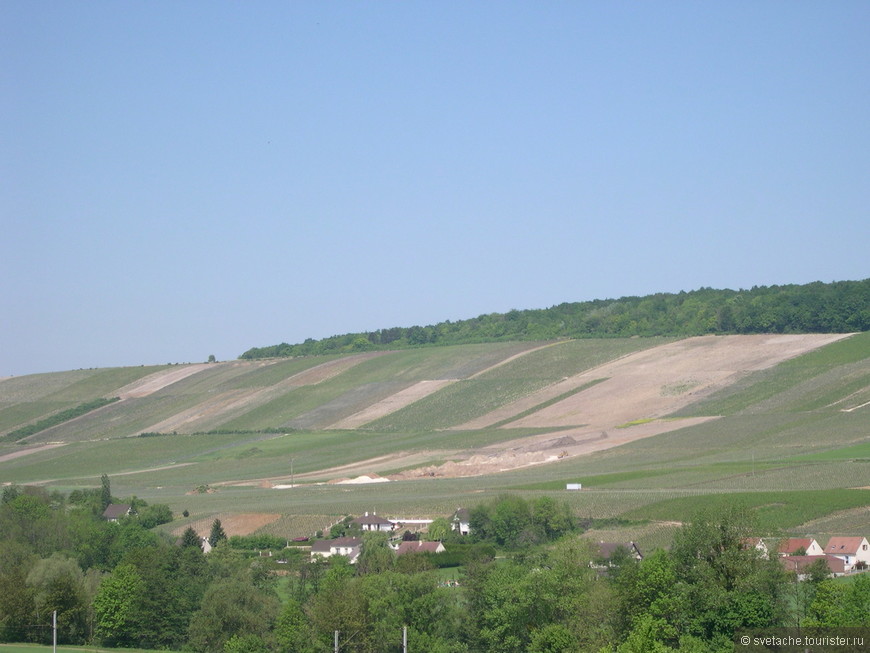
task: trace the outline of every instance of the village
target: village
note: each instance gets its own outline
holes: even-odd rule
[[[814,565],[831,577],[840,577],[867,571],[870,566],[870,542],[864,536],[831,536],[824,547],[815,538],[749,538],[743,541],[744,548],[757,550],[759,556],[766,559],[776,555],[786,572],[794,573],[799,581],[807,579]],[[398,556],[418,553],[433,554],[447,553],[447,549],[442,541],[421,539],[433,519],[389,519],[369,512],[349,520],[352,529],[364,532],[381,532],[389,535],[390,547]],[[600,569],[608,569],[616,559],[642,560],[644,556],[636,541],[616,542],[593,541],[590,566]],[[345,556],[351,564],[356,563],[364,545],[363,537],[351,535],[314,541],[310,546],[310,557],[328,558],[332,556]],[[472,532],[470,510],[460,507],[449,519],[452,531],[461,536],[467,536]],[[209,545],[204,537],[204,547]]]

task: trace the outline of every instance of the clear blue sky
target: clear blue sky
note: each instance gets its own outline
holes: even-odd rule
[[[566,302],[695,289],[862,279],[870,277],[870,6],[869,2],[415,2],[63,2],[3,0],[0,17],[0,376],[93,367],[233,359],[248,348],[394,326],[412,326]]]

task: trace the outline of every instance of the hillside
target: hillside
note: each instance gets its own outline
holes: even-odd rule
[[[44,484],[63,490],[98,486],[101,473],[109,474],[117,494],[168,503],[177,514],[186,509],[192,516],[173,525],[175,529],[219,515],[240,532],[252,529],[288,536],[307,535],[345,514],[375,509],[394,514],[440,515],[507,490],[532,495],[559,493],[581,517],[628,519],[630,535],[666,543],[670,521],[680,521],[704,503],[735,495],[760,506],[791,506],[778,519],[779,528],[800,532],[849,532],[870,526],[868,490],[855,490],[870,485],[870,333],[603,339],[491,343],[326,356],[189,365],[76,371],[12,378],[0,384],[0,483]],[[20,428],[97,399],[118,397],[116,401],[10,442]],[[584,482],[581,493],[564,493],[565,482]]]

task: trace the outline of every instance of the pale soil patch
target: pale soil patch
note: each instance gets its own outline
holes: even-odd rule
[[[478,429],[494,425],[598,379],[605,380],[541,410],[510,423],[509,428],[552,427],[558,431],[493,445],[474,452],[463,460],[404,472],[393,478],[413,478],[447,476],[473,476],[551,462],[561,458],[594,452],[699,423],[715,417],[668,420],[660,419],[754,371],[765,369],[791,358],[848,336],[844,334],[802,334],[793,335],[709,336],[691,338],[630,354],[545,388],[523,399],[455,428],[460,429]],[[637,420],[650,420],[624,428],[615,428]]]
[[[422,380],[352,415],[326,427],[330,429],[355,429],[375,420],[381,418],[409,405],[455,382],[458,379],[442,379],[438,380]]]
[[[870,406],[870,402],[868,402],[846,409],[842,409],[842,412],[845,412],[850,413],[856,410]]]
[[[375,479],[381,473],[392,469],[422,465],[449,457],[461,456],[462,452],[455,450],[448,451],[433,451],[399,452],[326,469],[303,473],[297,473],[292,477],[296,487],[302,483],[335,481],[364,476]],[[293,487],[290,483],[291,479],[289,472],[280,476],[234,481],[221,481],[210,484],[214,487],[223,486],[251,486],[278,489],[289,489]]]
[[[143,469],[133,470],[121,472],[113,472],[111,476],[120,476],[159,471],[195,465],[197,463],[190,462],[185,463],[175,463]]]
[[[553,462],[568,457],[595,452],[710,420],[716,416],[672,420],[664,417],[753,372],[771,367],[783,361],[848,336],[844,334],[809,334],[800,335],[704,336],[670,343],[625,356],[545,388],[523,399],[456,428],[466,430],[489,427],[599,379],[604,380],[546,408],[510,423],[509,427],[551,427],[553,431],[472,450],[456,451],[399,452],[329,469],[295,475],[296,480],[305,481],[370,476],[401,467],[410,470],[388,476],[392,480],[433,477],[475,476]],[[289,474],[279,477],[230,483],[236,485],[289,483]]]
[[[113,472],[111,476],[123,476],[149,472],[160,471],[167,469],[182,467],[197,464],[196,463],[191,463],[185,463],[171,464],[160,466],[142,469],[117,472]],[[44,479],[28,481],[28,485],[42,485],[64,481],[64,480],[69,481],[69,479],[64,479],[53,478],[49,479]],[[62,446],[63,443],[59,444],[54,444],[50,446]]]
[[[583,424],[606,429],[638,419],[654,419],[670,414],[712,392],[728,385],[751,372],[764,369],[847,336],[843,334],[765,335],[742,336],[706,336],[686,339],[634,353],[562,381],[480,418],[456,427],[458,429],[484,428],[505,420],[597,379],[605,380],[566,399],[509,424],[511,428],[534,427],[564,427]]]
[[[423,380],[388,397],[364,409],[325,428],[338,429],[354,429],[393,413],[459,380],[460,379],[439,379],[435,380]],[[520,352],[506,358],[467,377],[473,379],[531,353],[546,348],[561,344],[564,341],[552,342]]]
[[[532,353],[546,348],[564,344],[566,340],[562,340],[554,342],[550,342],[543,345],[519,352],[468,377],[468,379],[474,379],[493,370],[512,362],[517,359]]]
[[[201,427],[206,428],[218,418],[224,415],[243,412],[257,406],[263,405],[294,388],[319,384],[347,370],[372,357],[383,355],[388,352],[371,352],[342,358],[321,364],[295,374],[273,385],[260,388],[238,389],[225,392],[142,430],[148,432],[194,431]],[[277,362],[273,360],[269,362],[243,362],[221,363],[232,365],[260,366]]]
[[[370,475],[364,475],[353,478],[334,481],[335,484],[348,484],[346,485],[365,484],[390,482],[389,478],[382,477],[376,474]]]
[[[289,377],[275,386],[293,387],[318,384],[335,376],[369,359],[391,353],[387,351],[378,351],[358,354],[344,357],[315,366]]]
[[[64,446],[65,443],[51,443],[9,453],[0,455],[0,463],[15,459],[20,457],[61,446]]]
[[[191,376],[217,364],[202,363],[181,366],[172,369],[159,371],[144,377],[118,390],[117,395],[120,399],[139,398],[150,395],[166,387]]]
[[[243,536],[253,533],[259,529],[280,519],[281,514],[263,513],[220,513],[220,514],[192,522],[184,526],[180,526],[171,532],[176,536],[181,536],[189,525],[202,537],[209,536],[213,522],[216,518],[220,520],[222,528],[228,537],[235,535]]]
[[[603,450],[677,429],[702,423],[715,418],[710,416],[675,420],[657,420],[621,429],[603,430],[585,427],[561,430],[512,440],[483,448],[455,457],[459,459],[442,464],[409,470],[390,476],[394,480],[433,477],[466,477],[490,474],[554,462],[566,458]]]
[[[145,428],[142,432],[150,432],[165,433],[182,430],[184,426],[192,424],[200,420],[249,405],[252,399],[260,391],[248,389],[249,390],[234,390],[228,391],[162,421]]]

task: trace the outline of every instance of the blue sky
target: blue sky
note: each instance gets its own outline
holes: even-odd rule
[[[4,0],[0,13],[0,376],[71,369],[235,358],[248,348],[394,326],[406,326],[576,301],[685,290],[857,279],[870,277],[870,2],[848,2],[43,2]]]

